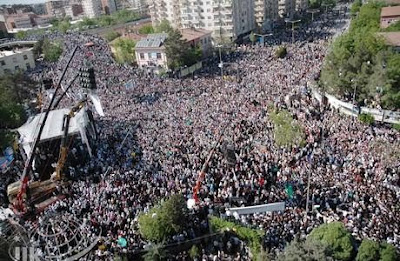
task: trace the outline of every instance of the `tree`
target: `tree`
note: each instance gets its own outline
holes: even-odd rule
[[[127,63],[133,63],[135,60],[135,48],[136,42],[130,39],[126,38],[118,38],[113,44],[114,47],[116,52],[115,53],[115,57],[117,62],[122,64]]]
[[[278,261],[295,261],[299,260],[312,261],[324,261],[333,260],[332,252],[328,246],[322,242],[310,239],[304,241],[300,241],[295,239],[290,244],[285,247],[284,251],[278,257]]]
[[[318,227],[313,229],[309,236],[311,241],[312,240],[320,241],[328,246],[333,252],[333,257],[338,260],[351,260],[353,253],[353,246],[352,242],[353,240],[351,236],[344,226],[342,222],[331,222],[333,223],[324,224]]]
[[[155,30],[152,25],[146,25],[142,26],[139,30],[139,33],[142,34],[151,34],[155,32]]]
[[[121,34],[120,33],[116,31],[111,30],[109,31],[105,34],[105,39],[110,42],[121,36]]]
[[[356,261],[371,261],[378,260],[379,258],[379,243],[376,242],[371,240],[365,239],[364,239],[361,244],[358,250],[357,256],[356,257]]]
[[[396,249],[393,245],[386,243],[382,243],[380,249],[379,256],[380,254],[380,261],[393,261],[398,260],[398,255]]]
[[[59,40],[54,41],[50,42],[51,41],[47,38],[46,37],[43,41],[43,50],[44,58],[46,61],[55,62],[58,60],[61,55],[63,51],[63,43]]]
[[[148,249],[146,254],[143,256],[145,261],[161,261],[166,259],[167,255],[168,255],[166,250],[165,249],[165,245],[162,241],[162,243],[156,244],[149,249]]]
[[[199,248],[195,245],[194,245],[190,248],[189,252],[189,256],[190,256],[192,260],[194,260],[200,256],[200,252]]]
[[[287,53],[287,50],[285,46],[280,46],[276,51],[276,55],[277,57],[282,59],[282,58],[286,57]]]
[[[249,36],[249,39],[251,42],[253,46],[256,41],[256,36],[253,31],[252,31]]]
[[[358,117],[360,121],[368,125],[372,125],[374,123],[375,119],[373,115],[368,113],[361,113]]]
[[[181,33],[177,30],[173,30],[171,31],[170,31],[167,38],[164,43],[165,47],[166,54],[168,61],[168,67],[173,70],[180,67],[184,65],[184,57],[188,48],[188,46],[186,42],[182,39],[182,37]]]
[[[19,40],[25,39],[27,36],[27,32],[25,31],[19,31],[15,34],[15,38]]]
[[[152,208],[148,213],[140,215],[139,220],[139,228],[140,232],[144,238],[153,242],[161,242],[169,237],[178,233],[182,231],[184,227],[188,216],[186,204],[184,199],[182,195],[178,194],[172,196],[167,200],[159,205]]]
[[[299,124],[294,121],[292,117],[288,111],[283,110],[277,113],[272,111],[269,116],[274,125],[274,138],[277,145],[285,147],[290,146],[299,146],[303,145],[304,141],[304,134]]]
[[[174,31],[174,30],[170,24],[168,20],[164,19],[154,28],[154,30],[156,33],[160,33],[164,32],[165,33],[169,33],[173,31]]]
[[[71,24],[70,23],[68,20],[63,20],[63,21],[59,23],[58,28],[60,32],[65,33],[71,28]]]
[[[36,59],[37,58],[43,53],[43,47],[44,39],[42,38],[40,39],[35,43],[32,51]]]

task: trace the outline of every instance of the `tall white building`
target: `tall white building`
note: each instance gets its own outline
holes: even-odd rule
[[[295,12],[296,2],[296,0],[279,0],[278,3],[279,16],[282,18],[292,18]]]
[[[101,2],[100,0],[83,0],[82,3],[84,14],[87,17],[92,18],[102,15]]]
[[[212,31],[213,38],[218,41],[234,40],[242,35],[251,31],[255,28],[254,0],[149,0],[149,9],[153,25],[156,25],[164,19],[168,20],[173,27],[178,28],[203,28]]]
[[[279,18],[278,13],[279,10],[278,5],[278,1],[280,0],[255,0],[255,18],[257,23],[259,27],[264,27],[265,23],[268,22],[273,22],[277,20]]]

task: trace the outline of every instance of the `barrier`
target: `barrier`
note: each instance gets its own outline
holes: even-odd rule
[[[313,88],[312,91],[314,97],[321,103],[324,97],[325,97],[330,105],[334,108],[345,114],[355,117],[358,117],[359,113],[367,113],[372,115],[376,121],[394,124],[400,124],[400,112],[393,111],[387,110],[382,110],[365,107],[361,107],[359,111],[358,107],[350,103],[343,102],[332,95],[328,94],[323,94],[325,95],[320,94],[317,90]]]
[[[183,77],[184,77],[195,72],[196,71],[202,68],[202,61],[198,62],[197,63],[192,65],[192,66],[180,69],[179,74],[180,78]]]

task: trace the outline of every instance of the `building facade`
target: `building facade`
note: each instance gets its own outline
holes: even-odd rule
[[[82,2],[83,12],[84,10],[84,15],[89,18],[94,18],[100,16],[102,13],[101,5],[101,1],[99,0],[83,0]]]
[[[9,43],[0,45],[0,76],[16,72],[20,70],[24,71],[35,68],[35,63],[34,56],[32,51],[34,43],[27,44],[20,42],[13,42]]]
[[[46,6],[47,14],[56,17],[63,17],[65,16],[65,12],[64,7],[66,6],[66,2],[62,0],[47,0],[46,2]]]
[[[212,33],[213,32],[202,29],[198,28],[199,29],[184,29],[180,30],[182,37],[189,45],[193,47],[197,46],[201,49],[203,57],[204,57],[208,56],[211,52],[212,44]]]
[[[157,34],[153,34],[149,35],[144,39],[140,40],[135,47],[135,51],[136,61],[140,69],[141,68],[155,68],[153,69],[167,68],[167,56],[166,56],[164,43],[168,35],[165,33],[161,33]]]
[[[254,30],[255,26],[254,5],[254,0],[211,0],[207,1],[191,0],[150,0],[149,5],[149,9],[153,25],[156,25],[164,19],[168,20],[173,27],[178,28],[203,28],[212,32],[213,38],[223,41],[228,40],[235,40],[242,35]]]

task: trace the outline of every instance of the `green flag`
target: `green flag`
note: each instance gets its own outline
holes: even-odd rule
[[[285,186],[285,190],[290,200],[291,198],[292,200],[294,192],[293,190],[293,186],[290,184],[289,184]]]

